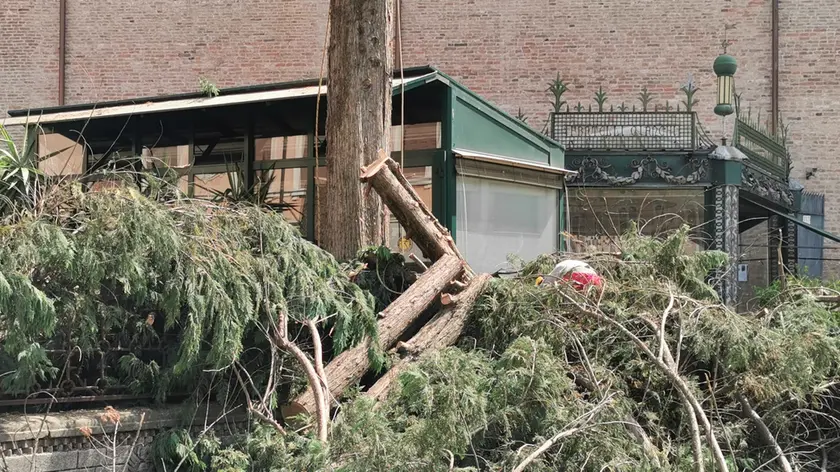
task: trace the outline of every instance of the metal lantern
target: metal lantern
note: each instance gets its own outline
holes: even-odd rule
[[[713,68],[717,78],[717,104],[714,110],[715,114],[722,116],[726,116],[732,114],[734,110],[733,102],[734,90],[734,75],[737,70],[737,63],[734,57],[727,54],[722,54],[715,59]]]

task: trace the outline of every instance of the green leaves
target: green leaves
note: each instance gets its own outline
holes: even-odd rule
[[[32,343],[17,353],[16,364],[17,368],[4,377],[0,383],[4,391],[14,393],[24,393],[28,391],[32,385],[47,381],[56,375],[58,370],[48,358],[46,352],[40,344],[36,343]]]

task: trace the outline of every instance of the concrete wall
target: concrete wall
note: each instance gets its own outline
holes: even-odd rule
[[[120,472],[124,470],[135,472],[149,472],[153,471],[151,449],[155,435],[162,430],[180,426],[183,418],[192,418],[192,412],[179,407],[163,407],[154,409],[136,408],[112,412],[87,410],[41,415],[0,414],[0,472]],[[220,438],[224,439],[246,430],[248,424],[245,416],[237,412],[226,416],[211,429]],[[210,425],[222,415],[222,410],[214,407],[207,410],[199,409],[192,430],[195,435],[201,434],[205,424]],[[115,421],[118,417],[119,424],[115,429]]]
[[[524,111],[533,127],[541,128],[549,110],[545,89],[558,72],[571,86],[566,100],[589,102],[600,85],[610,94],[608,104],[634,103],[640,89],[646,86],[659,102],[682,100],[679,87],[691,73],[700,89],[698,109],[713,135],[719,135],[720,124],[711,111],[714,104],[714,76],[710,65],[720,50],[724,23],[737,25],[727,35],[734,42],[729,51],[740,61],[735,85],[753,112],[769,116],[771,85],[771,0],[699,0],[691,3],[672,0],[523,0],[511,3],[494,0],[417,0],[402,3],[403,57],[406,65],[434,64],[510,112]],[[142,2],[123,0],[67,0],[67,102],[72,103],[198,90],[198,78],[204,75],[221,86],[244,85],[318,76],[329,4],[319,0],[153,0]],[[832,157],[837,141],[834,124],[840,117],[840,35],[840,19],[833,0],[780,0],[780,111],[791,127],[796,178],[803,179],[807,169],[818,168],[816,176],[804,182],[810,191],[825,192],[829,208],[840,204],[840,162]],[[4,31],[0,67],[0,110],[56,104],[58,75],[58,0],[6,0],[0,4],[0,30]],[[840,233],[840,213],[828,211],[826,229]],[[837,273],[840,266],[828,264],[827,273]]]

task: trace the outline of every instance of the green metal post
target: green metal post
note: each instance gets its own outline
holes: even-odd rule
[[[456,237],[456,180],[453,148],[455,147],[454,130],[454,115],[455,91],[451,88],[447,88],[444,96],[441,129],[441,143],[444,151],[442,157],[440,171],[442,178],[443,189],[440,209],[443,217],[442,222],[450,232],[454,241]]]
[[[564,252],[567,249],[564,244],[565,242],[564,231],[568,230],[565,225],[566,215],[565,207],[567,188],[564,182],[564,189],[556,191],[559,193],[558,203],[559,201],[558,222],[557,226],[558,230],[557,247],[560,252]]]

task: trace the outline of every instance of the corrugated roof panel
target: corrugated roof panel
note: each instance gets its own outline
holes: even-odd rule
[[[244,104],[277,101],[314,96],[318,95],[318,86],[305,86],[278,90],[233,94],[211,97],[191,98],[123,105],[72,111],[48,113],[26,116],[3,118],[0,123],[5,126],[17,126],[31,124],[49,124],[53,123],[142,114],[146,114]],[[436,74],[428,74],[404,80],[406,86],[426,80]],[[401,79],[393,79],[391,84],[396,94],[403,83]],[[327,94],[327,85],[321,87],[321,94]]]

